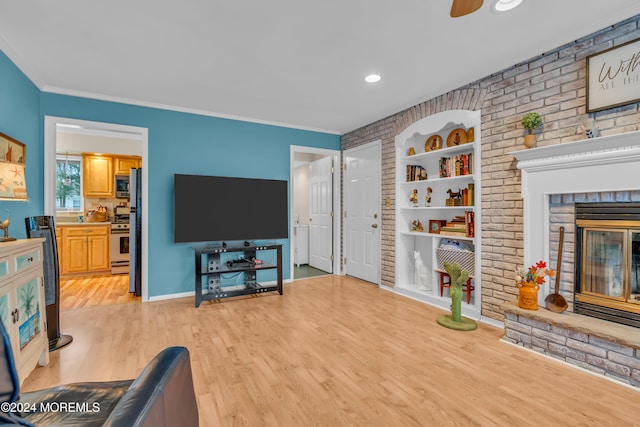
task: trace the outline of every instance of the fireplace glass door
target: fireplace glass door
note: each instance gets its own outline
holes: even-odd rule
[[[631,260],[630,283],[630,300],[633,302],[640,303],[640,231],[633,231],[631,239]]]
[[[598,228],[584,227],[583,232],[582,276],[581,285],[583,295],[630,303],[640,304],[640,230],[608,228]]]
[[[625,231],[589,229],[585,229],[584,261],[583,292],[617,299],[624,298],[623,285],[625,235]]]

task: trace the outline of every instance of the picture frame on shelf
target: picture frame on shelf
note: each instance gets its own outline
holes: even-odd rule
[[[436,234],[440,234],[440,231],[442,227],[446,226],[446,220],[429,220],[429,233]]]
[[[640,48],[640,39],[631,41],[588,56],[586,58],[586,66],[587,76],[586,93],[587,113],[596,112],[640,101],[640,84],[637,80],[637,72],[633,73]]]

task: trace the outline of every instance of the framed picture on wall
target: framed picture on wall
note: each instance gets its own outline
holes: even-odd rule
[[[28,200],[26,185],[25,168],[26,150],[26,146],[22,143],[0,132],[0,200]]]
[[[587,112],[594,112],[612,108],[640,101],[640,39],[637,39],[586,57],[587,83],[586,98]]]
[[[24,144],[0,132],[0,161],[4,162],[21,164],[25,164],[26,149]]]

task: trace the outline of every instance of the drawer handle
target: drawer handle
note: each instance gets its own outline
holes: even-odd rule
[[[27,258],[28,263],[29,262],[33,262],[34,258],[32,257],[28,257],[30,258]]]

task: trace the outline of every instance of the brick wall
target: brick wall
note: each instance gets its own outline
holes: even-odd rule
[[[523,240],[522,201],[520,191],[520,173],[516,166],[516,161],[508,152],[523,149],[524,132],[519,120],[529,111],[538,111],[543,117],[544,125],[537,131],[538,147],[584,139],[584,134],[577,129],[587,120],[593,120],[603,136],[640,130],[639,104],[635,103],[597,113],[586,114],[586,56],[640,37],[640,15],[620,23],[470,84],[348,133],[342,137],[342,150],[351,148],[380,139],[382,143],[382,285],[394,286],[395,270],[395,166],[394,139],[397,134],[416,121],[438,112],[455,109],[482,110],[482,193],[481,197],[482,221],[482,315],[501,321],[505,318],[501,306],[504,302],[514,300],[517,293],[513,277],[515,268],[523,264]]]

